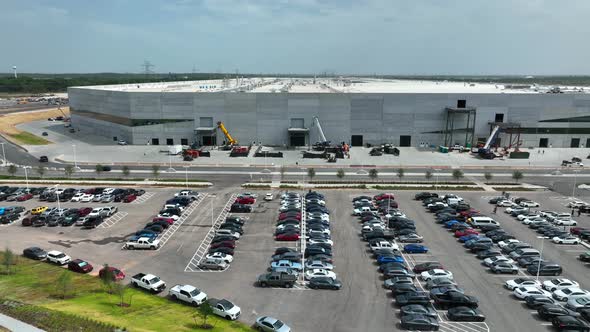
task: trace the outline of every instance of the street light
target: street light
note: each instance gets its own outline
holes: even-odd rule
[[[441,171],[441,169],[434,169],[434,170],[436,173],[435,191],[437,190],[439,178],[439,173],[437,173]]]
[[[79,170],[79,168],[77,164],[76,147],[76,145],[74,144],[72,144],[73,149],[74,163],[74,169]]]
[[[573,171],[574,173],[574,184],[572,192],[572,198],[575,199],[575,195],[577,183],[577,174],[581,171],[579,170],[575,170]]]
[[[59,193],[58,195],[57,191],[59,184],[57,184],[54,186],[56,189],[56,194],[58,209],[58,211],[61,211],[59,196]]]
[[[541,245],[540,256],[539,258],[537,271],[536,276],[536,280],[538,281],[539,279],[540,269],[543,252],[544,242],[545,237],[536,237],[540,239],[541,239]]]
[[[26,185],[27,189],[29,189],[28,177],[27,170],[29,168],[31,168],[31,166],[24,166],[23,168],[25,173],[25,177]]]
[[[191,166],[186,165],[182,166],[185,168],[185,186],[188,191],[188,168]]]
[[[173,168],[172,167],[172,160],[171,158],[172,154],[170,152],[170,146],[169,149],[169,167],[167,171],[169,172],[173,172],[177,171]]]
[[[5,166],[7,162],[6,163],[5,148],[4,149],[5,142],[0,142],[1,147],[2,146],[3,162],[3,166]]]

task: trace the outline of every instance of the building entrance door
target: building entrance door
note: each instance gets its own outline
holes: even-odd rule
[[[540,148],[547,148],[548,146],[548,138],[540,138],[539,145]]]
[[[573,138],[571,139],[571,143],[570,147],[573,148],[578,148],[580,144],[580,138]]]
[[[410,147],[411,145],[411,136],[407,135],[401,135],[400,138],[400,147]]]
[[[291,133],[289,136],[289,145],[298,147],[299,146],[305,146],[306,142],[305,143],[306,139],[305,138],[306,134],[304,133]]]
[[[363,146],[363,135],[352,135],[351,138],[351,146]]]
[[[202,145],[207,146],[211,146],[216,145],[216,137],[214,136],[209,135],[205,135],[203,136],[202,137]]]

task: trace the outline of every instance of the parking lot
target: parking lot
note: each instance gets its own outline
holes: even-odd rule
[[[359,238],[360,226],[357,217],[351,216],[351,201],[353,197],[365,194],[372,196],[377,192],[347,191],[343,190],[323,191],[330,215],[334,255],[334,269],[343,285],[340,291],[310,290],[303,286],[289,289],[255,287],[255,282],[259,274],[265,273],[274,250],[287,243],[274,241],[273,233],[275,229],[279,204],[278,199],[267,203],[261,199],[265,192],[260,191],[252,213],[239,214],[249,218],[244,227],[244,232],[236,246],[234,260],[226,271],[214,273],[206,272],[190,267],[213,224],[227,214],[226,207],[243,189],[236,188],[206,189],[197,205],[159,250],[122,250],[125,239],[140,229],[157,214],[166,199],[170,198],[178,190],[161,188],[144,188],[149,198],[131,203],[107,203],[119,206],[119,213],[110,223],[105,221],[104,226],[89,230],[76,227],[21,227],[19,223],[1,226],[0,243],[18,251],[30,246],[63,251],[75,258],[84,258],[96,267],[106,263],[121,268],[129,276],[143,271],[159,275],[170,286],[180,283],[196,285],[211,297],[229,299],[242,308],[241,320],[251,322],[259,315],[270,315],[282,319],[296,331],[390,331],[399,329],[398,309],[391,294],[382,287],[383,280],[365,242]],[[408,218],[415,220],[418,232],[424,237],[424,244],[430,248],[429,254],[412,254],[405,257],[411,264],[434,260],[440,261],[445,268],[453,272],[455,279],[467,294],[476,296],[486,317],[486,323],[456,323],[443,319],[440,331],[536,331],[551,330],[550,323],[539,319],[521,302],[512,297],[511,292],[503,287],[504,282],[515,276],[490,274],[473,254],[468,253],[450,232],[434,222],[434,216],[425,210],[420,201],[413,201],[414,191],[395,192],[395,199]],[[586,250],[582,245],[559,245],[537,238],[538,234],[498,209],[497,215],[492,215],[493,206],[488,204],[489,194],[478,192],[457,192],[474,208],[495,218],[509,233],[539,249],[543,240],[543,257],[561,264],[564,269],[563,277],[578,281],[583,289],[590,286],[586,265],[577,260],[577,256]],[[541,209],[569,212],[564,198],[550,192],[528,192],[521,195],[541,203]],[[42,205],[56,206],[34,199],[24,202],[2,202],[0,206],[21,205],[29,209]],[[101,206],[106,204],[61,202],[62,207]],[[589,216],[573,217],[578,221],[578,226],[590,227]],[[298,242],[290,242],[289,246],[300,247]],[[539,277],[544,281],[550,277]]]

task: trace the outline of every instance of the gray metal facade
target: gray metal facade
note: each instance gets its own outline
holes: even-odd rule
[[[442,143],[446,119],[445,107],[455,107],[460,99],[467,100],[467,106],[476,108],[475,137],[486,137],[490,131],[489,122],[494,122],[496,114],[503,114],[503,121],[518,123],[529,131],[521,136],[523,146],[539,146],[539,138],[547,138],[552,147],[570,147],[572,138],[580,138],[580,144],[585,146],[590,136],[590,122],[579,117],[590,116],[590,94],[479,94],[363,93],[202,93],[180,92],[138,92],[112,91],[88,88],[69,88],[69,95],[72,112],[72,123],[80,129],[110,138],[117,137],[133,144],[145,144],[153,138],[158,138],[161,144],[166,144],[166,139],[173,139],[174,144],[180,144],[180,139],[187,139],[191,144],[195,139],[195,129],[199,127],[201,118],[213,117],[213,122],[222,121],[230,133],[242,144],[255,141],[267,145],[282,146],[288,144],[288,131],[293,119],[303,118],[305,127],[309,128],[309,142],[318,141],[318,133],[312,125],[314,115],[318,116],[327,138],[334,142],[351,142],[351,135],[362,135],[364,143],[378,144],[387,143],[399,144],[401,135],[411,135],[411,146],[417,146],[422,143],[438,145]],[[141,125],[125,123],[125,119],[133,121],[140,120],[164,120],[158,124]],[[573,121],[545,121],[565,118],[579,118]],[[225,140],[219,131],[216,138],[218,143]],[[535,132],[530,128],[543,128],[544,132]],[[547,132],[547,128],[563,128],[552,132]]]

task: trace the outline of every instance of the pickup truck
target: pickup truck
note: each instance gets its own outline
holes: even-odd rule
[[[287,268],[298,271],[302,271],[303,268],[301,263],[289,261],[290,260],[278,260],[280,261],[275,261],[271,263],[269,270],[272,271],[277,268]]]
[[[181,301],[186,302],[193,305],[200,305],[207,300],[207,294],[201,291],[197,288],[193,286],[189,285],[176,285],[170,289],[169,294],[171,298],[177,300]]]
[[[292,288],[297,280],[297,276],[292,274],[275,272],[270,272],[272,273],[268,273],[260,275],[257,280],[259,287],[281,287]]]
[[[141,237],[136,239],[133,238],[126,242],[125,247],[127,249],[133,250],[134,249],[149,249],[154,250],[160,247],[160,243],[159,240],[151,238],[145,237]]]
[[[215,299],[213,298],[208,301],[213,311],[213,313],[221,317],[225,318],[229,320],[235,320],[239,317],[241,313],[241,309],[237,306],[231,302],[225,299]]]
[[[199,194],[196,192],[189,190],[183,190],[173,196],[178,197],[187,197],[191,199],[191,200],[195,200],[197,199]]]
[[[166,286],[165,282],[155,275],[149,274],[140,273],[135,275],[131,279],[131,285],[135,287],[145,289],[154,293],[158,293],[164,290]]]

